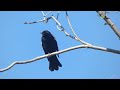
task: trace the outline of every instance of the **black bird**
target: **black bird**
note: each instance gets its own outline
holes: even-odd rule
[[[58,51],[58,47],[57,42],[55,38],[48,30],[44,30],[41,34],[42,34],[42,38],[41,38],[43,50],[44,50],[45,54],[51,53],[57,51]],[[59,61],[56,55],[52,55],[54,56],[47,57],[49,62],[49,70],[51,71],[58,70],[60,66],[61,68],[62,66],[62,65]],[[58,56],[59,58],[59,55]]]

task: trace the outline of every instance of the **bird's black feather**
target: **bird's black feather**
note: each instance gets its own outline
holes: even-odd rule
[[[42,34],[42,38],[41,38],[43,50],[44,50],[45,54],[51,53],[59,50],[58,47],[57,42],[55,38],[48,30],[44,30],[41,34]],[[54,70],[58,70],[60,66],[61,68],[62,66],[62,65],[59,61],[56,55],[52,55],[54,56],[47,57],[49,62],[49,70],[54,71]]]

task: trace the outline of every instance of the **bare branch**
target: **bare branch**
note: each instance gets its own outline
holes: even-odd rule
[[[72,26],[69,18],[68,15],[67,10],[66,12],[66,17],[68,21],[68,23],[75,37],[83,44],[87,45],[91,45],[91,44],[84,41],[79,38],[75,32]]]
[[[97,11],[97,12],[106,22],[112,29],[114,32],[119,38],[120,40],[120,32],[116,25],[110,20],[111,19],[107,17],[105,13],[104,15],[105,11]],[[103,13],[102,14],[102,12],[103,12]]]
[[[57,21],[58,19],[59,13],[62,11],[58,11],[57,16]]]
[[[69,36],[69,37],[85,44],[85,43],[89,45],[92,45],[88,43],[79,39],[78,38],[71,35],[66,31],[65,30],[64,27],[60,23],[54,16],[48,17],[48,18],[45,17],[42,20],[34,21],[34,22],[26,22],[24,24],[34,24],[34,23],[45,22],[47,23],[49,19],[53,19],[56,22],[57,28],[59,30],[64,32],[66,36]],[[42,13],[44,17],[45,15],[44,12],[42,11]],[[60,11],[58,12],[59,15]],[[57,17],[58,18],[58,16]],[[59,27],[61,27],[59,28]],[[61,28],[61,29],[60,29]],[[74,33],[75,33],[75,32]]]
[[[52,17],[45,18],[42,20],[40,20],[32,22],[26,22],[23,24],[32,24],[42,22],[46,22],[47,23],[49,19],[51,19],[55,20],[55,21],[57,25],[58,30],[63,31],[66,35],[67,36],[71,37],[71,38],[76,40],[79,41],[77,38],[67,33],[64,28],[58,21],[54,16],[50,16]],[[60,26],[61,28],[62,29],[59,28]]]
[[[118,54],[120,54],[120,51],[118,50],[107,48],[102,47],[98,46],[95,46],[91,45],[93,46],[88,46],[88,48],[95,49],[96,50],[100,50],[113,53]]]
[[[52,12],[50,11],[44,16],[46,16]]]
[[[66,35],[67,36],[71,37],[73,39],[77,40],[77,41],[79,40],[75,37],[71,35],[67,32],[66,32],[64,28],[57,19],[53,16],[50,17],[53,18],[55,21],[57,25],[58,30],[63,31]],[[62,29],[59,28],[60,26],[61,28]]]
[[[51,20],[51,17],[47,17],[49,18],[44,18],[44,19],[32,22],[26,22],[23,24],[32,24],[42,22],[46,22],[47,23],[50,18]]]
[[[42,22],[46,21],[43,19],[44,20],[40,20],[32,22],[26,22],[23,24],[32,24]]]
[[[20,61],[16,61],[12,63],[12,64],[5,68],[1,69],[0,68],[0,72],[4,72],[4,71],[8,70],[17,64],[24,64],[33,62],[44,58],[58,54],[59,54],[73,50],[81,48],[89,48],[93,49],[100,50],[108,52],[111,52],[116,54],[120,54],[120,51],[108,48],[101,47],[97,46],[92,46],[94,45],[90,46],[92,45],[80,45],[72,47],[66,49],[55,52],[51,53],[41,56],[39,56],[30,60]]]
[[[41,11],[43,15],[44,17],[45,15],[43,11]]]
[[[64,52],[65,52],[76,49],[80,48],[84,48],[88,45],[80,45],[78,46],[77,46],[66,49],[56,52],[51,53],[41,56],[34,58],[30,60],[20,61],[16,61],[12,63],[12,64],[7,67],[3,69],[0,69],[0,72],[4,72],[4,71],[8,70],[17,64],[24,64],[29,63],[42,59],[56,54],[60,54]]]
[[[79,41],[77,38],[71,35],[66,31],[65,30],[64,28],[57,19],[53,16],[50,17],[53,18],[55,21],[57,25],[58,30],[63,31],[66,35],[67,36],[71,37],[71,38],[76,40]],[[62,29],[59,28],[60,26],[61,28]]]

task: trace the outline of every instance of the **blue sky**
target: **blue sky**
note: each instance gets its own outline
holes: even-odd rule
[[[49,30],[55,37],[58,43],[59,49],[60,50],[61,50],[77,45],[82,44],[68,37],[62,32],[58,30],[57,29],[54,21],[50,20],[47,24],[42,22],[41,23],[31,24],[24,24],[25,21],[34,21],[39,20],[43,18],[41,11],[0,11],[0,42],[1,40],[0,49],[1,53],[0,54],[0,69],[4,68],[11,64],[12,62],[17,61],[29,60],[38,56],[44,55],[44,53],[41,44],[41,35],[40,33],[44,30]],[[12,68],[11,69],[4,72],[0,72],[0,79],[103,79],[120,78],[120,55],[112,53],[105,52],[91,49],[79,49],[75,50],[60,54],[60,56],[59,60],[62,64],[63,66],[57,71],[51,72],[48,68],[48,62],[46,58],[33,62],[32,63],[16,65]],[[101,18],[98,15],[95,11],[68,11],[69,17],[71,21],[73,27],[75,31],[81,39],[94,45],[99,46],[120,50],[120,41],[117,36],[116,36],[108,25],[104,25],[105,21]],[[59,20],[60,22],[69,33],[72,34],[71,30],[67,22],[67,21],[64,10],[60,13]],[[117,26],[119,29],[120,27],[120,13],[112,12],[109,13],[111,14],[107,14],[111,19]],[[53,11],[55,12],[50,13],[48,16],[54,15],[56,18],[57,12]]]

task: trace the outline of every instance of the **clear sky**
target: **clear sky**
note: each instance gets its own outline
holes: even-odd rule
[[[29,60],[38,56],[44,55],[44,52],[42,48],[41,41],[41,35],[40,33],[44,30],[49,30],[55,37],[58,43],[59,49],[60,50],[61,50],[77,45],[82,44],[68,37],[62,32],[58,30],[57,30],[55,22],[53,20],[49,20],[47,24],[42,22],[34,24],[24,24],[25,20],[26,21],[30,22],[38,20],[43,19],[43,17],[41,11],[0,11],[0,42],[1,40],[0,49],[0,69],[4,68],[11,64],[12,62],[17,61]],[[0,72],[0,79],[103,79],[120,78],[120,55],[112,53],[101,51],[90,49],[78,49],[71,51],[60,54],[60,56],[59,60],[62,64],[62,66],[58,71],[54,71],[54,72],[49,71],[48,66],[49,64],[46,58],[33,62],[32,63],[16,65],[9,70],[8,70],[4,72]],[[94,45],[99,46],[120,50],[120,41],[117,36],[116,36],[108,25],[104,25],[105,21],[100,17],[98,15],[95,11],[68,11],[69,17],[71,21],[73,27],[75,31],[81,39]],[[60,22],[69,33],[72,34],[71,30],[66,19],[64,10],[60,13],[59,20]],[[107,14],[111,19],[117,26],[120,30],[120,13],[114,12],[110,12],[110,14]],[[56,18],[57,12],[53,11],[55,12],[50,13],[48,16],[54,15]]]

